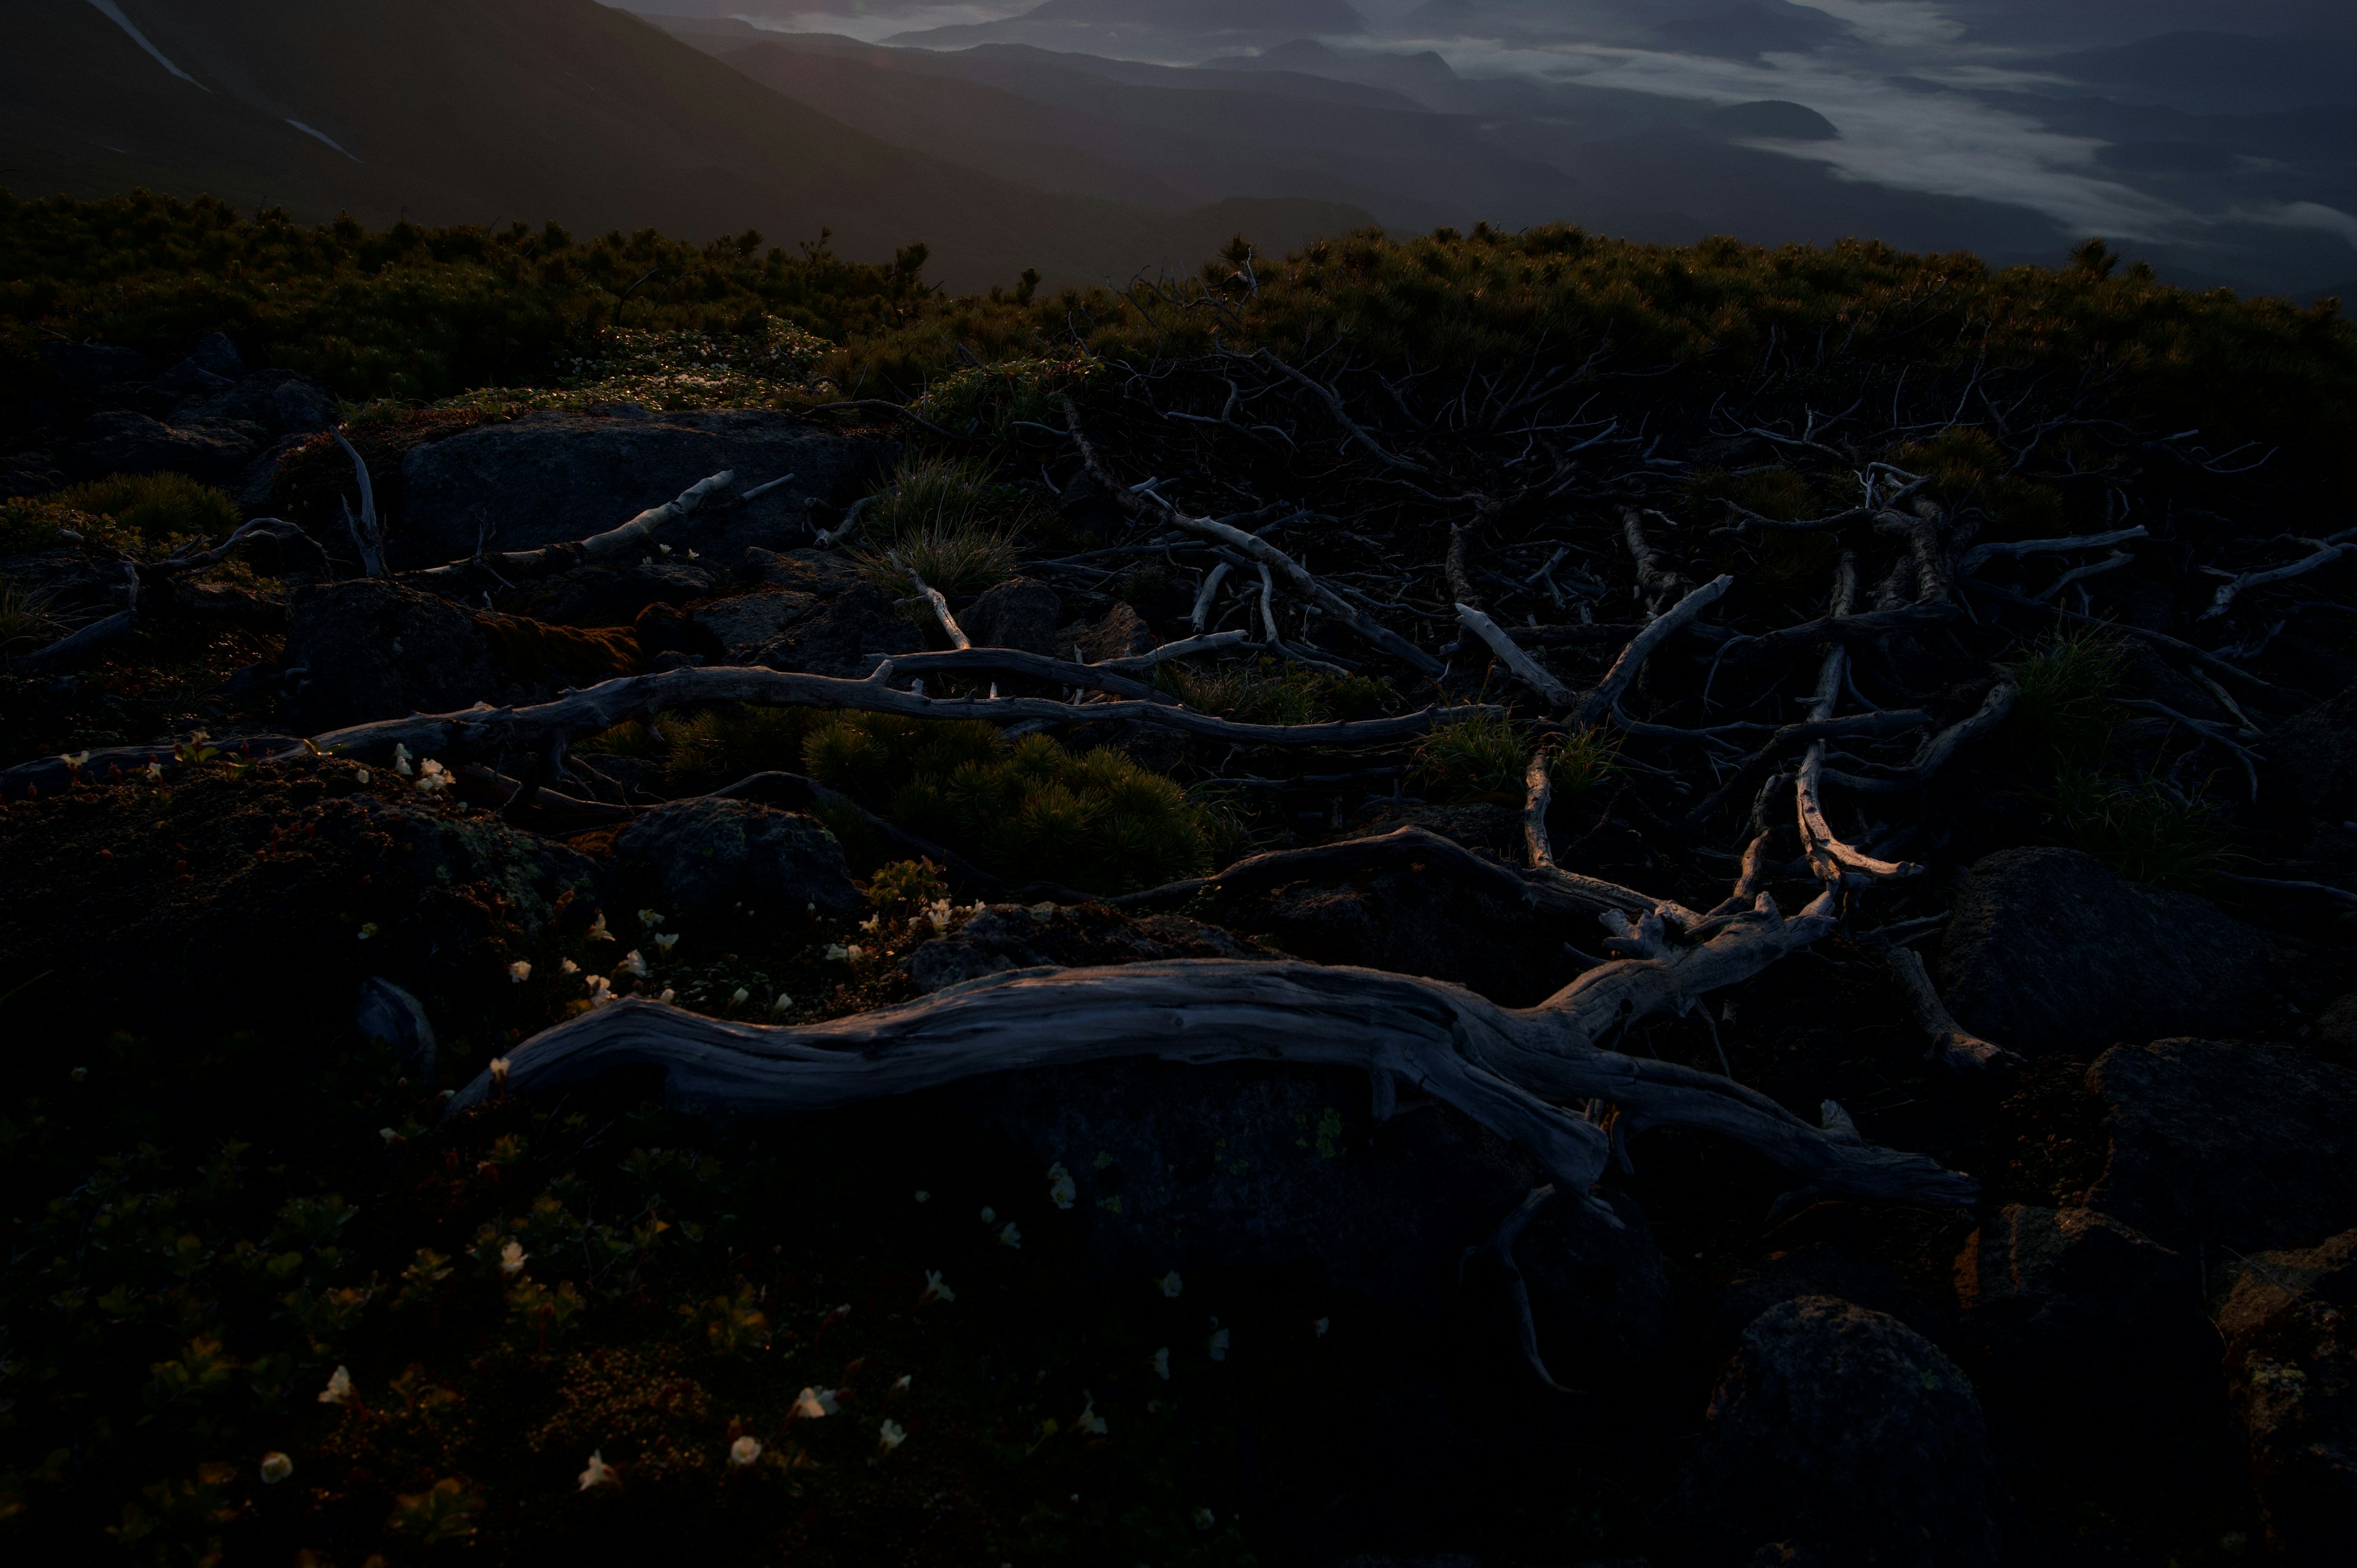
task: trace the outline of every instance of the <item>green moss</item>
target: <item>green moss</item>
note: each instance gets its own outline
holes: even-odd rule
[[[1157,668],[1156,678],[1160,688],[1200,711],[1246,722],[1266,724],[1303,724],[1372,717],[1396,706],[1396,696],[1385,682],[1352,675],[1332,675],[1265,656],[1249,660],[1233,660],[1189,668],[1171,661]]]

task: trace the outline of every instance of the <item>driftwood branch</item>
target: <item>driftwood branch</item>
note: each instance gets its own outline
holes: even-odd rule
[[[2016,1070],[2023,1064],[2021,1057],[1964,1030],[1948,1011],[1932,983],[1922,960],[1913,950],[1902,946],[1892,948],[1888,961],[1919,1022],[1931,1037],[1930,1056],[1953,1072],[1978,1074]]]
[[[1480,610],[1462,601],[1455,606],[1459,623],[1489,647],[1515,676],[1555,708],[1567,707],[1575,700],[1572,693],[1514,642],[1513,639]]]
[[[1222,719],[1168,703],[1129,700],[1085,704],[1022,697],[941,699],[894,691],[876,677],[855,681],[753,667],[723,666],[671,670],[657,674],[622,677],[538,704],[504,709],[483,704],[459,712],[371,722],[313,737],[321,750],[373,755],[404,744],[414,754],[452,761],[536,748],[548,738],[576,739],[629,720],[674,708],[726,703],[805,706],[895,714],[907,717],[1086,723],[1135,720],[1206,738],[1251,745],[1364,746],[1409,738],[1454,719],[1499,712],[1493,707],[1428,708],[1392,718],[1301,725],[1258,725]]]
[[[1641,1018],[1691,1009],[1707,991],[1739,982],[1832,929],[1828,898],[1788,920],[1767,906],[1699,948],[1599,966],[1534,1009],[1504,1009],[1457,986],[1372,971],[1278,961],[1178,961],[1107,968],[1023,971],[954,986],[916,1002],[804,1026],[770,1027],[727,1023],[635,998],[594,1010],[529,1039],[507,1058],[506,1092],[546,1098],[622,1066],[663,1068],[665,1102],[683,1112],[742,1117],[808,1112],[941,1087],[978,1076],[1143,1056],[1196,1064],[1254,1061],[1349,1068],[1407,1083],[1531,1151],[1566,1194],[1588,1195],[1629,1134],[1651,1126],[1684,1125],[1725,1133],[1800,1176],[1810,1188],[1885,1200],[1954,1206],[1972,1202],[1978,1184],[1925,1157],[1846,1141],[1721,1076],[1609,1052],[1597,1043]],[[1592,1099],[1616,1106],[1611,1133],[1559,1106]],[[456,1113],[493,1092],[488,1070],[451,1101]]]
[[[1574,722],[1587,727],[1603,722],[1617,710],[1621,698],[1652,652],[1672,636],[1725,595],[1734,581],[1730,575],[1724,575],[1689,592],[1676,604],[1652,619],[1621,651],[1595,689],[1578,700]]]

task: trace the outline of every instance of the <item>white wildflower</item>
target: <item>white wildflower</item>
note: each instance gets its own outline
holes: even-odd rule
[[[650,929],[663,923],[664,916],[651,908],[642,908],[638,911],[638,917],[644,927]]]
[[[144,769],[150,780],[160,780],[164,774],[159,762],[152,759]],[[367,773],[364,768],[361,774],[361,782],[365,783],[369,780]]]
[[[852,950],[841,944],[829,944],[824,948],[823,957],[829,961],[848,961]]]
[[[667,957],[679,940],[678,933],[658,933],[652,940],[662,954]]]
[[[734,991],[729,999],[731,1004],[742,1004],[749,999],[749,991],[741,986]]]
[[[888,1454],[901,1444],[908,1438],[906,1429],[897,1423],[888,1418],[879,1423],[879,1447],[882,1452]]]
[[[1018,1227],[1014,1221],[1008,1221],[998,1232],[996,1239],[999,1244],[1017,1250],[1021,1248],[1021,1238]]]
[[[660,994],[658,999],[664,1004],[670,1004],[675,999],[676,992],[674,988],[666,987]]]
[[[503,1275],[513,1276],[521,1273],[529,1256],[517,1240],[511,1238],[503,1244],[500,1257],[500,1269]]]
[[[400,1140],[400,1134],[395,1129],[389,1126],[379,1129],[379,1135],[388,1147],[392,1145]]]
[[[857,944],[854,944],[847,947],[845,950],[845,959],[849,961],[856,961],[865,957],[867,950]]]
[[[1166,1297],[1176,1298],[1181,1294],[1183,1283],[1178,1273],[1175,1270],[1168,1273],[1158,1282],[1159,1287]]]
[[[1106,1421],[1094,1412],[1092,1395],[1084,1390],[1084,1408],[1074,1422],[1076,1429],[1086,1431],[1095,1435],[1106,1435],[1109,1432],[1109,1426]]]
[[[880,912],[859,923],[859,929],[872,934],[879,933],[883,918]]]
[[[617,965],[617,972],[641,979],[647,978],[651,971],[639,950],[633,949],[627,952]]]
[[[602,1450],[597,1450],[588,1457],[587,1466],[579,1477],[579,1490],[586,1491],[596,1487],[619,1484],[619,1474],[616,1468],[602,1461]]]
[[[1225,1361],[1231,1344],[1231,1331],[1223,1327],[1213,1330],[1207,1341],[1207,1349],[1210,1359],[1216,1362]]]
[[[1207,1508],[1199,1507],[1193,1511],[1192,1521],[1198,1530],[1207,1530],[1212,1528],[1217,1520],[1212,1511]]]
[[[790,1412],[790,1418],[819,1419],[835,1414],[839,1407],[836,1391],[819,1391],[807,1387],[802,1391]]]
[[[770,1011],[773,1015],[790,1011],[794,1004],[792,999],[789,993],[781,990],[777,995],[770,1007]]]
[[[75,753],[68,754],[61,754],[61,759],[67,762],[70,768],[78,769],[87,764],[92,753],[86,749]]]
[[[894,1395],[909,1392],[912,1382],[912,1374],[903,1374],[891,1384],[888,1392]]]
[[[601,910],[584,935],[584,940],[593,941],[616,940],[608,927],[605,915]]]
[[[334,1370],[326,1387],[317,1396],[318,1403],[343,1404],[350,1401],[353,1395],[352,1382],[347,1369],[339,1365]]]
[[[589,991],[588,1002],[593,1008],[604,1006],[616,1000],[611,989],[610,982],[604,976],[592,974],[585,976],[585,983]]]
[[[512,962],[508,966],[508,973],[511,983],[522,983],[529,980],[533,968],[531,961],[519,960]]]
[[[491,1058],[487,1068],[494,1089],[504,1090],[511,1069],[511,1058],[504,1057]]]
[[[411,778],[414,774],[411,754],[404,745],[397,744],[394,752],[394,769],[401,778]]]
[[[756,1437],[748,1434],[737,1437],[730,1447],[728,1456],[730,1465],[737,1468],[748,1467],[759,1461],[763,1447]]]
[[[265,1454],[261,1460],[259,1471],[261,1480],[266,1485],[274,1485],[289,1477],[293,1469],[291,1459],[283,1452],[272,1451]]]
[[[456,780],[437,760],[428,758],[422,765],[414,786],[418,792],[430,795],[451,788]]]
[[[563,974],[571,975],[581,972],[580,967],[577,962],[567,957],[561,961],[560,971]]]
[[[936,1301],[946,1303],[955,1301],[955,1292],[944,1283],[941,1273],[934,1271],[926,1271],[926,1286],[920,1294],[919,1305],[922,1305]]]
[[[1071,1209],[1077,1195],[1076,1182],[1065,1165],[1059,1162],[1048,1167],[1047,1174],[1050,1180],[1049,1195],[1056,1207],[1062,1209]]]
[[[1166,1381],[1170,1380],[1170,1351],[1167,1346],[1157,1349],[1151,1359],[1151,1366],[1157,1376]]]

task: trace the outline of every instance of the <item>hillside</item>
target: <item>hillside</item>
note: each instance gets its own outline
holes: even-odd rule
[[[97,195],[137,187],[280,206],[307,220],[348,210],[370,222],[554,220],[583,231],[652,227],[700,240],[753,226],[780,240],[807,239],[828,228],[844,255],[877,261],[915,242],[931,248],[933,274],[961,289],[1009,281],[1028,265],[1055,280],[1089,281],[1189,262],[1243,227],[1283,244],[1366,222],[1366,213],[1325,203],[1280,201],[1149,212],[1127,202],[1056,195],[996,179],[880,141],[761,87],[631,16],[584,0],[512,0],[494,7],[460,0],[366,0],[328,8],[285,0],[242,0],[194,9],[135,0],[122,7],[154,51],[81,0],[34,0],[0,16],[0,179],[21,194]]]

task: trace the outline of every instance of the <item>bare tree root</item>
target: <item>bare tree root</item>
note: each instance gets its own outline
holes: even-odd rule
[[[919,1001],[823,1023],[780,1028],[727,1023],[634,998],[598,1008],[535,1036],[453,1098],[454,1112],[498,1092],[554,1095],[619,1067],[663,1068],[665,1103],[689,1114],[764,1116],[818,1111],[941,1087],[986,1074],[1140,1057],[1199,1064],[1256,1061],[1358,1069],[1373,1078],[1379,1109],[1404,1081],[1528,1149],[1566,1193],[1587,1196],[1638,1129],[1672,1125],[1703,1128],[1737,1139],[1800,1176],[1808,1189],[1892,1201],[1958,1206],[1974,1200],[1978,1184],[1924,1156],[1865,1145],[1834,1107],[1827,1130],[1720,1076],[1609,1052],[1597,1042],[1642,1018],[1687,1011],[1707,992],[1744,980],[1832,929],[1829,896],[1787,919],[1768,901],[1703,946],[1604,964],[1534,1009],[1505,1009],[1454,985],[1374,971],[1280,961],[1177,961],[1106,968],[1021,971],[952,987]],[[1561,1107],[1593,1101],[1614,1106],[1609,1127]]]

